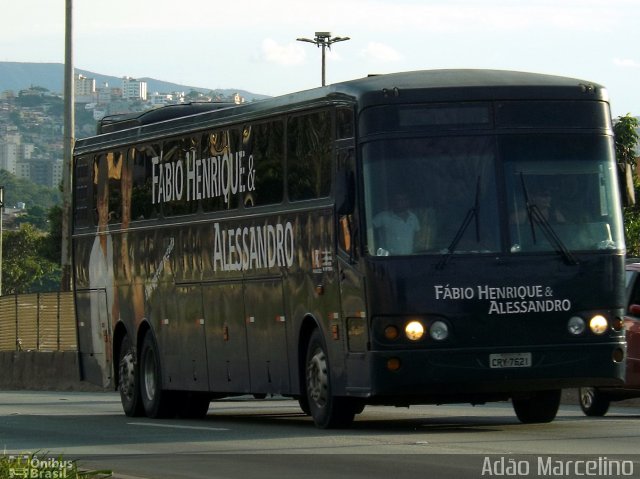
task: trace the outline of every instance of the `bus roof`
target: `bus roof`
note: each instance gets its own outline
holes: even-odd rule
[[[205,103],[167,106],[142,114],[108,117],[100,129],[101,134],[78,140],[75,145],[76,154],[122,145],[200,130],[308,108],[314,105],[345,103],[357,104],[360,109],[380,104],[422,102],[477,101],[543,99],[593,100],[608,101],[608,94],[603,86],[579,79],[533,73],[497,70],[458,69],[454,70],[429,70],[376,75],[239,105],[227,103]]]

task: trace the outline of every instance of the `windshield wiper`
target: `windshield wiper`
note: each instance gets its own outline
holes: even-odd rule
[[[476,241],[480,242],[480,236],[478,216],[479,206],[480,176],[478,176],[476,184],[475,199],[474,205],[468,210],[462,223],[458,229],[452,241],[447,249],[443,258],[437,265],[438,269],[442,269],[446,264],[456,249],[471,221],[475,218]]]
[[[523,175],[521,172],[521,182],[525,200],[526,209],[531,228],[533,242],[536,243],[535,224],[539,226],[545,236],[555,249],[564,259],[567,264],[574,265],[579,264],[578,260],[566,246],[553,228],[548,220],[542,213],[536,204],[530,201],[528,192]]]

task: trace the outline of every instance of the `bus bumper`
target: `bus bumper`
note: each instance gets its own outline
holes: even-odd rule
[[[371,389],[367,395],[372,402],[409,404],[414,403],[480,402],[504,399],[533,391],[591,386],[604,386],[619,387],[624,384],[625,366],[624,359],[625,343],[621,341],[602,344],[567,346],[526,347],[464,350],[412,350],[371,352]],[[491,367],[491,354],[516,355],[530,352],[531,360],[529,367],[495,367]]]

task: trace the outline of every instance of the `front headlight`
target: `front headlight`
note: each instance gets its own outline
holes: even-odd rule
[[[600,315],[594,315],[589,322],[589,326],[591,330],[594,334],[600,335],[606,332],[608,328],[608,321],[604,316]]]
[[[449,335],[449,329],[446,323],[442,321],[435,321],[431,326],[429,330],[429,335],[430,333],[431,338],[437,341],[441,341],[447,339]]]
[[[581,335],[585,331],[586,327],[585,321],[581,317],[577,316],[574,316],[569,319],[567,326],[568,330],[571,334],[576,336]]]
[[[418,341],[423,337],[424,333],[424,327],[421,322],[417,321],[418,320],[413,320],[406,324],[405,329],[405,334],[408,339],[412,341]]]

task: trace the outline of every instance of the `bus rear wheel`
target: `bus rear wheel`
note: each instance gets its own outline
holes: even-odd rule
[[[332,394],[330,367],[326,350],[320,331],[316,329],[312,335],[308,344],[305,367],[306,396],[310,415],[317,426],[323,429],[348,427],[353,421],[357,409],[350,398],[336,397]]]
[[[589,387],[579,389],[579,398],[580,406],[584,414],[591,417],[601,417],[606,414],[610,406],[610,401],[598,388]]]
[[[547,423],[553,421],[558,412],[561,396],[561,390],[535,391],[525,398],[512,398],[513,407],[518,418],[521,422],[526,424],[539,423]]]
[[[175,416],[175,402],[171,392],[162,389],[162,378],[159,351],[154,338],[150,332],[147,332],[143,340],[140,357],[140,389],[142,401],[146,415],[151,418],[163,418]]]
[[[126,415],[130,417],[138,417],[144,415],[144,409],[141,398],[139,380],[139,373],[136,352],[127,334],[125,335],[120,344],[118,369],[118,387],[123,409]]]

